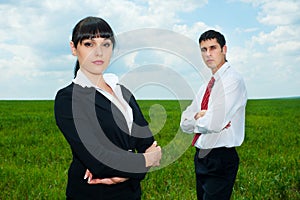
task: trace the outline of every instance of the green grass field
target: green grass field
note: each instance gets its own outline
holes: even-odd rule
[[[67,171],[71,158],[69,146],[56,126],[53,114],[53,101],[0,101],[0,145],[1,149],[0,154],[0,199],[65,199],[65,189],[67,178]],[[249,100],[247,105],[246,124],[246,136],[243,145],[237,149],[240,157],[240,166],[232,197],[232,199],[300,199],[299,147],[300,125],[300,99],[273,99],[271,100]],[[181,108],[188,105],[190,101],[177,102],[179,101],[138,101],[146,117],[150,123],[156,139],[164,150],[164,156],[161,169],[150,172],[142,183],[144,200],[152,199],[189,200],[196,199],[195,184],[193,161],[194,149],[190,147],[186,148],[186,143],[191,140],[191,136],[178,132]],[[173,154],[181,154],[177,159]],[[176,160],[170,164],[170,160]],[[149,109],[153,111],[149,113]]]

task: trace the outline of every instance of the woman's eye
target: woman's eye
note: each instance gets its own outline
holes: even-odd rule
[[[93,45],[93,44],[89,42],[86,42],[85,41],[84,46],[88,47],[92,47]]]
[[[108,48],[109,47],[112,45],[109,43],[104,43],[103,46]]]

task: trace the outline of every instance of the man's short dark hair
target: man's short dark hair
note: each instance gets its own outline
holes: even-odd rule
[[[216,38],[217,41],[220,45],[222,49],[223,47],[226,43],[226,41],[224,35],[219,32],[218,32],[214,30],[209,30],[205,32],[201,34],[201,35],[199,39],[199,44],[203,41],[204,41]]]

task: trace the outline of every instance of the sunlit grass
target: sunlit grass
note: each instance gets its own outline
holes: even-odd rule
[[[0,179],[0,199],[65,199],[65,190],[67,178],[67,170],[71,161],[71,153],[67,143],[56,126],[53,114],[53,101],[0,101],[0,148]],[[246,124],[246,136],[243,145],[237,149],[240,156],[240,166],[233,193],[232,199],[300,199],[299,146],[300,120],[300,99],[275,99],[273,100],[249,100],[247,105]],[[193,161],[194,149],[186,144],[191,141],[191,136],[180,132],[179,125],[181,112],[191,101],[185,101],[181,102],[173,101],[144,100],[139,102],[143,112],[148,120],[158,142],[164,149],[164,156],[161,169],[151,171],[142,182],[143,192],[143,199],[156,199],[185,200],[196,199],[195,182]],[[181,155],[174,160],[174,155]]]

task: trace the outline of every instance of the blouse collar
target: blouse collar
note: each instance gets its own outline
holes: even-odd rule
[[[74,78],[72,82],[79,85],[83,87],[86,87],[90,88],[92,87],[98,90],[102,90],[102,89],[93,84],[81,70],[79,69],[75,78]],[[114,92],[119,80],[118,78],[115,74],[111,73],[106,73],[104,74],[103,75],[104,81],[111,87]]]

